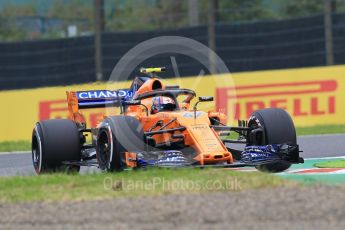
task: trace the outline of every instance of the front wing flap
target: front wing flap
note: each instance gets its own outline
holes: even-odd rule
[[[282,161],[286,161],[292,163],[302,163],[304,162],[303,158],[299,157],[299,145],[279,144],[272,144],[274,145],[256,146],[247,146],[241,154],[240,160],[231,164],[223,163],[212,165],[200,165],[200,162],[184,155],[181,151],[175,150],[171,150],[151,152],[140,152],[136,154],[136,165],[143,168],[150,167],[217,167],[232,168],[250,166],[255,166]],[[79,161],[65,161],[64,164],[82,166],[98,166],[96,158],[91,160]]]
[[[299,145],[281,144],[271,144],[273,145],[257,146],[247,146],[241,154],[241,162],[251,166],[256,166],[264,164],[271,163],[279,161],[286,161],[292,163],[302,163],[304,162],[303,158],[299,157]]]

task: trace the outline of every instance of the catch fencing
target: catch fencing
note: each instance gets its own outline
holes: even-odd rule
[[[305,18],[234,24],[222,23],[216,24],[216,52],[225,63],[231,72],[235,72],[304,67],[321,66],[326,65],[325,36],[324,19],[323,15]],[[95,67],[95,52],[93,35],[75,38],[11,43],[0,43],[0,90],[31,88],[46,86],[66,85],[92,82],[96,80]],[[104,33],[102,37],[102,54],[103,74],[105,78],[109,78],[111,71],[124,54],[136,45],[145,40],[159,36],[171,35],[188,37],[207,45],[208,41],[208,33],[207,26],[141,32],[132,32]],[[172,65],[171,56],[175,57],[179,71],[181,77],[198,75],[203,68],[202,64],[191,58],[180,54],[166,53],[146,60],[138,66],[166,66],[168,71],[160,76],[164,78],[175,77]],[[335,64],[345,64],[345,14],[332,14],[333,28],[333,47]]]

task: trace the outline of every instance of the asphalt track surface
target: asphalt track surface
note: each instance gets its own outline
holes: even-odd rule
[[[302,151],[301,156],[305,158],[333,157],[338,156],[345,156],[345,134],[334,134],[330,135],[323,135],[303,136],[298,138],[298,142]],[[11,153],[7,154],[0,154],[0,176],[28,175],[34,175],[35,173],[32,164],[31,153]],[[84,172],[95,170],[91,168],[85,168],[83,167],[81,171]]]

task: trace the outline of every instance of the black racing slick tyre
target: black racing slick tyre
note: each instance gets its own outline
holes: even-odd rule
[[[99,168],[105,171],[119,171],[123,170],[126,166],[125,159],[125,152],[141,152],[145,150],[144,132],[141,124],[136,118],[129,116],[112,116],[103,121],[100,126],[97,138],[96,150],[96,154]]]
[[[262,127],[264,131],[263,137],[260,144],[262,145],[277,144],[297,144],[295,127],[293,122],[289,114],[285,110],[276,108],[269,108],[256,111],[253,113],[248,122],[248,127]],[[274,173],[281,172],[287,169],[291,166],[291,163],[284,161],[279,161],[277,162],[264,164],[256,167],[257,169],[261,171]]]
[[[39,121],[33,129],[32,140],[32,159],[34,168],[37,174],[56,172],[79,172],[80,167],[67,165],[62,162],[67,161],[80,161],[81,156],[80,139],[80,134],[76,125],[73,121],[65,119],[55,119],[51,120]]]

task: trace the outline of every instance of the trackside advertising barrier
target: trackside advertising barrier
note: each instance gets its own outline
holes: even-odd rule
[[[345,66],[336,66],[332,67],[326,67],[308,68],[227,74],[212,76],[168,79],[162,81],[168,85],[174,85],[178,84],[183,88],[193,88],[199,96],[214,96],[215,102],[200,103],[199,109],[214,109],[228,114],[228,123],[233,125],[236,119],[247,119],[253,111],[263,108],[272,107],[282,108],[288,111],[292,116],[296,126],[310,126],[328,124],[345,124]],[[36,121],[54,118],[67,118],[66,91],[75,91],[103,89],[120,89],[129,87],[130,81],[117,83],[107,84],[103,83],[78,85],[61,87],[54,87],[25,90],[0,91],[0,105],[1,109],[0,130],[0,141],[21,140],[31,140],[32,129]],[[99,109],[85,110],[84,115],[88,124],[97,124],[101,118]]]

